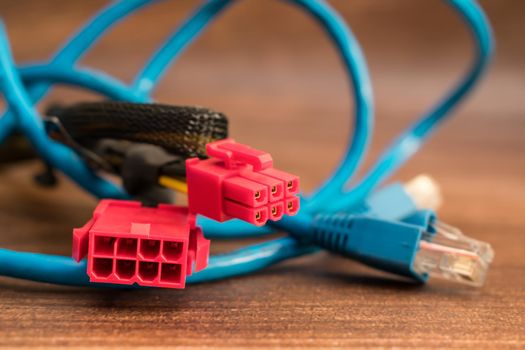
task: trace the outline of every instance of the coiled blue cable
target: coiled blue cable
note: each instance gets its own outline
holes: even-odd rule
[[[332,202],[331,210],[339,210],[351,207],[359,202],[376,187],[390,176],[414,154],[415,154],[443,121],[451,116],[453,111],[472,89],[487,69],[494,51],[494,42],[490,26],[483,12],[477,3],[473,1],[455,0],[448,0],[449,4],[455,9],[468,26],[474,39],[475,49],[475,57],[473,63],[465,75],[455,87],[445,95],[443,99],[398,137],[385,151],[373,167],[356,186],[350,189],[340,200]]]
[[[137,77],[131,88],[102,73],[73,67],[74,63],[107,28],[150,1],[119,1],[101,13],[62,49],[48,65],[24,67],[19,72],[14,68],[3,27],[0,33],[0,59],[3,90],[10,109],[0,121],[0,142],[17,126],[27,133],[30,139],[50,162],[92,193],[104,197],[126,197],[121,190],[93,174],[71,150],[49,140],[43,131],[41,122],[31,104],[36,101],[56,82],[86,87],[112,98],[139,102],[149,100],[148,96],[173,59],[204,29],[207,24],[231,2],[227,0],[211,0],[204,3],[157,52]],[[383,157],[378,164],[363,181],[365,190],[353,190],[345,195],[340,194],[344,185],[355,171],[364,156],[370,136],[372,120],[372,94],[365,61],[357,43],[340,17],[324,1],[302,0],[288,0],[303,8],[321,23],[338,48],[351,79],[356,100],[355,133],[343,161],[332,177],[320,187],[314,195],[302,201],[307,210],[303,211],[296,217],[289,217],[274,224],[276,228],[286,230],[300,236],[302,232],[309,229],[312,214],[329,202],[341,207],[362,199],[378,182],[386,177],[411,155],[404,147],[407,141],[401,141],[386,153],[396,155]],[[282,260],[313,252],[316,248],[302,245],[292,238],[281,238],[241,249],[225,255],[210,257],[209,268],[189,278],[188,282],[198,282],[252,272]],[[450,4],[461,14],[473,32],[477,42],[487,43],[478,52],[477,66],[455,92],[432,113],[399,139],[408,140],[416,135],[420,145],[434,127],[469,91],[485,69],[492,47],[489,27],[480,8],[472,1],[449,0]],[[15,252],[0,248],[0,275],[4,275],[52,283],[74,285],[86,285],[85,265],[76,263],[70,258],[42,254]],[[203,224],[206,235],[214,232],[223,237],[249,233],[254,235],[272,232],[269,228],[253,228],[239,222],[215,224],[205,220]],[[65,166],[57,160],[67,160],[69,164]],[[23,87],[21,77],[28,87],[26,91]]]

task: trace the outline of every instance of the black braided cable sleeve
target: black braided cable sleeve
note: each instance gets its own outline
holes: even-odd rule
[[[87,146],[100,139],[115,139],[161,146],[169,152],[185,157],[206,157],[205,147],[207,143],[228,137],[228,121],[225,115],[207,108],[188,106],[174,106],[159,104],[144,104],[109,101],[81,103],[58,109],[54,109],[54,113],[70,136],[81,145]]]

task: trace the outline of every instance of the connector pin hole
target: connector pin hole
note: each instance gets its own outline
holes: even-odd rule
[[[116,239],[113,237],[100,236],[96,236],[95,239],[94,253],[97,254],[113,256]]]
[[[293,181],[288,181],[287,183],[287,187],[289,190],[293,188]]]
[[[164,241],[163,246],[163,255],[166,260],[173,261],[179,259],[182,254],[183,250],[183,242],[174,242]]]
[[[119,278],[124,279],[131,279],[135,274],[136,262],[132,260],[117,260],[116,265],[116,273]]]
[[[277,192],[277,186],[272,186],[271,188],[271,192],[272,194],[276,194]]]
[[[181,266],[176,264],[162,264],[161,273],[161,282],[170,283],[181,283],[182,277],[182,273]]]
[[[101,258],[94,258],[93,263],[93,267],[92,271],[95,276],[99,278],[107,278],[112,273],[113,267],[113,259]]]
[[[288,210],[293,210],[294,208],[293,202],[288,202],[287,205]]]
[[[278,211],[277,207],[273,207],[271,211],[272,215],[275,216],[278,214]]]
[[[117,256],[120,257],[134,258],[136,257],[137,249],[137,241],[136,239],[126,238],[119,238],[118,242],[117,243]]]
[[[256,200],[260,199],[261,198],[261,194],[260,191],[256,191],[254,196]]]
[[[141,261],[139,264],[139,277],[144,281],[146,281],[151,282],[157,277],[159,268],[159,264],[154,262],[147,262]]]
[[[157,257],[159,255],[160,251],[160,241],[156,240],[143,239],[140,243],[140,253],[144,259],[153,259]]]

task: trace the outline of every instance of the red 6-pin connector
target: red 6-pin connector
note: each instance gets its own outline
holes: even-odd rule
[[[207,154],[210,158],[204,160],[196,158],[188,159],[186,163],[186,173],[188,189],[188,199],[190,212],[202,215],[221,222],[234,218],[240,219],[259,226],[265,224],[267,220],[277,221],[282,218],[283,214],[295,215],[299,208],[299,177],[273,168],[273,161],[270,154],[236,142],[231,139],[225,139],[207,144]]]

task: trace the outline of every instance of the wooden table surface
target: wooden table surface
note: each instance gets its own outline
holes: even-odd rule
[[[525,45],[525,1],[481,1],[493,22],[499,50],[490,73],[466,104],[394,178],[404,181],[420,173],[432,174],[442,187],[445,201],[439,212],[441,219],[494,246],[496,257],[484,288],[477,289],[436,282],[422,287],[325,253],[289,261],[249,276],[191,286],[184,290],[152,290],[122,291],[61,287],[0,277],[0,346],[54,347],[59,346],[91,346],[104,347],[175,345],[187,347],[394,347],[525,347]],[[161,102],[206,105],[229,114],[234,138],[272,152],[278,166],[301,176],[305,190],[312,190],[336,166],[351,131],[351,105],[348,86],[334,50],[308,18],[283,3],[251,1],[236,5],[171,69],[154,96]],[[376,93],[376,128],[368,165],[400,129],[429,107],[464,69],[470,57],[470,40],[456,16],[439,1],[339,1],[333,2],[351,24],[367,52]],[[40,164],[31,162],[0,170],[0,246],[13,249],[69,255],[72,228],[80,226],[89,218],[96,201],[63,178],[57,190],[37,188],[31,178]],[[105,3],[101,1],[74,2],[61,0],[35,1],[0,1],[0,12],[6,23],[18,63],[45,58],[91,14]],[[83,61],[129,81],[151,50],[197,2],[183,1],[157,4],[110,33]],[[46,100],[71,102],[96,96],[60,87]],[[222,251],[253,241],[213,242],[213,251]]]

